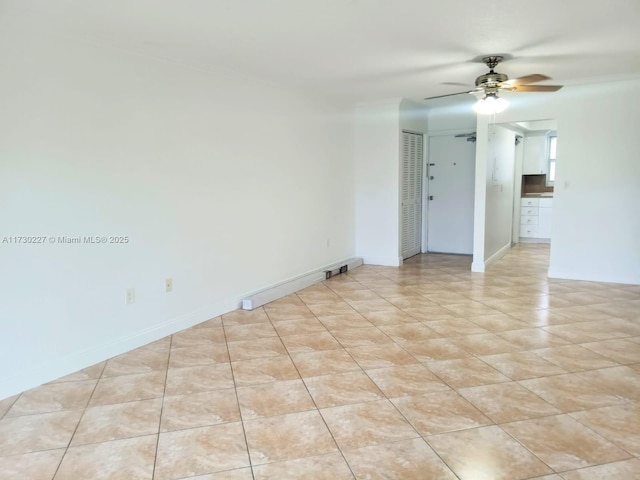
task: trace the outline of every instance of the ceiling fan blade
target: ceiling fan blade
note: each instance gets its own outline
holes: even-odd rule
[[[509,86],[516,86],[534,83],[550,79],[550,77],[540,74],[533,74],[525,76],[506,81],[507,82],[503,82]]]
[[[441,85],[459,86],[472,88],[474,86],[465,83],[453,82],[442,82]]]
[[[531,85],[520,85],[515,87],[514,87],[512,91],[519,92],[554,92],[560,90],[563,86],[555,85],[537,85],[539,86]]]
[[[449,94],[442,95],[429,97],[427,97],[423,100],[428,100],[441,98],[453,96],[458,95],[472,93],[469,91],[463,91],[465,92],[460,92]]]

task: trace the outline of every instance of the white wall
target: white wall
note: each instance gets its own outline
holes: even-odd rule
[[[500,126],[494,125],[489,128],[489,141],[487,159],[487,166],[485,174],[486,201],[485,212],[485,234],[484,251],[485,265],[511,248],[514,186],[515,152],[515,132]]]
[[[495,118],[497,123],[555,118],[558,122],[558,152],[557,173],[554,190],[553,238],[552,243],[549,276],[561,278],[640,284],[640,217],[637,213],[637,207],[640,203],[640,144],[636,139],[640,121],[640,80],[630,80],[595,85],[569,86],[553,94],[512,95],[510,107]],[[485,116],[478,116],[478,134],[486,133],[490,119]],[[476,237],[485,235],[483,224],[480,229],[476,227]],[[476,224],[484,217],[476,210]],[[476,201],[481,200],[482,192],[476,191]]]
[[[420,103],[404,99],[388,99],[383,101],[359,104],[355,109],[355,137],[356,255],[363,258],[364,263],[381,265],[398,266],[402,264],[402,257],[400,249],[400,221],[401,215],[400,182],[401,169],[400,154],[402,129],[418,133],[427,133],[427,109]]]
[[[357,105],[355,112],[355,197],[356,255],[363,258],[364,263],[396,266],[402,263],[399,248],[399,166],[400,131],[400,99],[392,99],[384,102]]]
[[[0,30],[0,64],[4,65],[0,93],[0,236],[124,235],[130,239],[126,245],[0,244],[0,399],[235,308],[245,294],[354,255],[354,204],[353,121],[351,110],[313,92],[296,92],[227,73],[206,73],[116,50],[23,31],[9,26]],[[125,305],[125,288],[136,288],[136,304]],[[174,292],[164,294],[164,278],[173,277]],[[388,201],[390,215],[396,215],[395,203]],[[397,175],[395,167],[377,173]]]

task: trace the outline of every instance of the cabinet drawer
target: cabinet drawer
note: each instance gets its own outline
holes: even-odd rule
[[[520,218],[520,224],[523,225],[537,225],[538,223],[538,218],[540,218],[536,215],[522,215]]]
[[[533,206],[538,207],[539,205],[539,198],[521,198],[521,205],[522,207],[527,206]]]
[[[521,225],[520,230],[520,237],[537,237],[538,231],[538,226],[536,225]]]
[[[528,207],[521,207],[520,215],[523,216],[530,216],[535,215],[536,217],[539,213],[538,207],[532,206],[534,207],[530,207],[526,206]]]

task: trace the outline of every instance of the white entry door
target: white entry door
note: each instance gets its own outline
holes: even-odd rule
[[[467,140],[468,136],[457,137],[453,135],[429,137],[428,154],[427,251],[432,252],[466,254],[473,254],[474,189],[475,191],[475,142]]]
[[[422,224],[422,173],[423,151],[423,135],[403,131],[402,136],[402,166],[401,189],[401,252],[403,260],[421,252]]]

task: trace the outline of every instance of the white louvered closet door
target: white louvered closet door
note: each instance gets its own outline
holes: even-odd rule
[[[402,132],[402,167],[401,190],[401,252],[403,260],[421,252],[421,244],[422,196],[422,174],[423,140],[422,135],[406,132]]]

